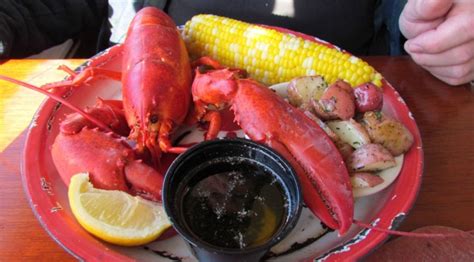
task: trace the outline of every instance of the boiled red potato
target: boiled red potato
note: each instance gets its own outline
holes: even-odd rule
[[[305,108],[309,105],[311,100],[319,100],[328,86],[328,84],[323,77],[319,76],[301,76],[303,77],[298,77],[290,81],[288,85],[288,97],[290,104],[296,107],[301,107]]]
[[[368,187],[372,188],[383,183],[384,179],[377,175],[369,172],[358,172],[356,173],[351,173],[350,175],[350,179],[351,183],[354,188],[364,188]]]
[[[383,101],[383,93],[382,89],[378,87],[371,83],[366,83],[356,87],[354,90],[356,110],[359,112],[364,112],[378,110],[382,109]]]
[[[319,125],[323,130],[330,138],[333,142],[340,140],[340,139],[336,133],[323,121],[317,117],[317,116],[312,113],[308,111],[304,111],[304,114]]]
[[[413,135],[410,132],[403,124],[396,120],[390,118],[384,115],[383,113],[374,111],[364,113],[363,117],[362,122],[368,132],[369,136],[373,143],[377,143],[383,145],[393,156],[397,156],[402,154],[409,150],[414,141]]]
[[[338,119],[347,120],[353,117],[355,113],[355,99],[352,87],[346,82],[342,80],[339,80],[329,86],[324,92],[320,99],[311,101],[311,103],[315,112],[321,119],[326,120]]]
[[[396,166],[382,170],[375,173],[378,176],[383,179],[383,183],[376,185],[372,187],[353,187],[353,194],[355,198],[363,197],[377,193],[389,186],[397,177],[400,173],[401,168],[403,164],[403,154],[395,158]],[[344,142],[320,119],[313,114],[307,111],[304,111],[305,114],[316,122],[328,135],[334,143],[343,157],[346,163],[354,151],[354,148],[348,144]],[[273,90],[283,98],[288,98],[288,88],[289,82],[285,82],[274,85],[270,87]]]
[[[326,122],[327,126],[343,141],[355,148],[358,148],[365,144],[369,144],[371,141],[366,129],[362,125],[351,118],[352,119],[346,120],[335,120]]]
[[[303,112],[311,119],[317,123],[335,144],[344,160],[347,160],[354,150],[352,146],[348,143],[345,141],[328,126],[326,122],[324,122],[316,116],[310,112],[308,111]]]
[[[352,146],[345,142],[339,139],[340,140],[335,141],[334,143],[341,155],[345,163],[346,162],[347,162],[349,158],[352,154],[354,152],[354,148]]]
[[[353,187],[353,194],[355,198],[363,197],[377,193],[391,185],[393,183],[400,173],[401,169],[403,165],[404,155],[400,155],[395,158],[396,165],[393,167],[385,169],[381,171],[375,172],[369,172],[381,178],[383,182],[377,185],[364,187]],[[356,172],[359,173],[361,172]]]
[[[395,166],[396,164],[394,157],[390,153],[389,151],[379,144],[366,144],[356,149],[348,159],[346,163],[350,172],[373,172],[383,170]]]

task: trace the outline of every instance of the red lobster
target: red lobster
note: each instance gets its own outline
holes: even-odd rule
[[[192,79],[189,58],[184,42],[181,38],[176,26],[172,19],[159,9],[150,7],[143,9],[136,15],[129,28],[123,48],[122,76],[123,90],[123,102],[126,119],[132,131],[129,137],[136,141],[141,152],[146,146],[150,151],[157,162],[161,151],[179,153],[186,149],[173,147],[170,141],[170,134],[175,127],[182,124],[188,112],[191,99],[191,93],[190,88]]]
[[[234,112],[236,122],[252,140],[267,144],[285,157],[291,163],[298,175],[303,189],[303,198],[308,206],[325,224],[334,229],[338,229],[341,235],[345,233],[352,224],[354,207],[353,202],[352,189],[349,179],[348,172],[341,156],[331,140],[321,128],[301,111],[295,108],[268,88],[251,79],[242,78],[242,71],[219,67],[216,62],[210,63],[204,58],[205,63],[216,68],[203,73],[201,68],[196,68],[196,75],[192,87],[192,92],[198,117],[208,110],[210,104],[214,108],[221,109],[230,105],[230,109]],[[209,133],[216,134],[219,130],[209,130]]]
[[[192,76],[188,53],[176,25],[170,17],[159,9],[152,7],[147,7],[140,10],[131,22],[125,41],[120,47],[122,51],[122,74],[104,69],[90,67],[78,74],[65,67],[60,68],[71,74],[73,78],[69,83],[61,82],[57,84],[50,84],[45,87],[49,89],[71,85],[79,85],[95,75],[104,75],[116,79],[121,79],[122,83],[123,106],[126,120],[131,130],[129,138],[137,142],[138,151],[142,153],[146,148],[153,155],[153,159],[157,164],[162,152],[180,153],[187,149],[182,147],[173,147],[170,139],[170,135],[176,127],[182,125],[189,110],[191,99],[191,93],[190,88],[192,80]]]
[[[162,151],[181,152],[186,148],[172,147],[169,136],[175,127],[182,124],[188,112],[191,98],[191,69],[187,51],[174,22],[163,12],[156,8],[144,8],[138,12],[132,22],[123,45],[119,47],[122,51],[122,74],[98,68],[90,67],[77,74],[68,68],[61,68],[73,75],[70,80],[44,86],[43,89],[9,78],[0,76],[0,78],[41,92],[78,112],[67,117],[60,125],[60,132],[56,138],[52,147],[52,155],[54,163],[64,182],[68,185],[72,175],[79,172],[89,172],[91,181],[97,188],[121,190],[140,195],[152,200],[161,201],[162,175],[154,169],[141,161],[138,156],[143,156],[150,152],[156,167]],[[98,74],[122,80],[123,105],[118,101],[100,101],[93,107],[83,111],[56,95],[45,90],[61,87],[78,86]],[[136,140],[138,154],[133,150],[121,135]]]

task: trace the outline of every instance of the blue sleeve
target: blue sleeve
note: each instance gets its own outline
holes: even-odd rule
[[[399,18],[402,11],[404,7],[408,0],[381,0],[376,13],[375,19],[375,23],[376,31],[380,29],[380,27],[385,26],[388,32],[388,40],[389,54],[394,56],[406,54],[403,48],[403,45],[406,39],[404,37],[401,33],[399,26]]]

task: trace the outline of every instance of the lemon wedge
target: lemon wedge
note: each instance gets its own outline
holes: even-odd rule
[[[105,241],[115,244],[126,246],[134,246],[148,243],[159,237],[165,230],[171,226],[170,222],[161,204],[153,202],[137,197],[132,196],[125,192],[114,190],[103,190],[94,188],[90,182],[88,173],[80,173],[73,176],[71,179],[68,191],[69,202],[73,213],[78,222],[89,232],[95,236]]]

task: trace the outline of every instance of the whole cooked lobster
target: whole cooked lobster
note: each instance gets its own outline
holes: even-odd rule
[[[149,7],[139,11],[133,20],[129,28],[126,39],[123,45],[122,78],[123,90],[123,102],[126,119],[131,129],[130,138],[136,141],[141,152],[145,147],[149,149],[154,157],[157,161],[161,151],[180,153],[186,149],[173,147],[170,141],[170,134],[175,128],[183,123],[188,112],[191,99],[191,93],[190,88],[192,79],[189,58],[185,45],[173,20],[160,9]]]
[[[122,54],[122,73],[115,72],[98,68],[90,67],[78,74],[67,68],[60,68],[71,74],[73,78],[68,85],[79,85],[96,75],[103,75],[122,81],[123,106],[126,120],[131,130],[129,137],[137,143],[138,150],[142,153],[146,148],[151,154],[156,165],[162,152],[182,153],[186,148],[174,147],[170,141],[170,135],[175,128],[183,123],[188,113],[191,99],[190,87],[192,79],[190,63],[186,47],[174,22],[169,16],[159,9],[152,7],[146,7],[139,11],[130,24],[124,43],[120,47]],[[66,83],[62,83],[46,85],[48,89],[66,86]]]
[[[241,70],[222,68],[215,62],[209,63],[208,59],[200,60],[205,62],[207,67],[197,67],[192,88],[193,99],[196,106],[195,110],[198,118],[203,115],[210,106],[214,109],[222,109],[229,106],[233,112],[237,123],[252,140],[267,144],[281,154],[291,163],[298,175],[303,189],[303,197],[308,207],[329,227],[338,230],[341,235],[345,233],[351,225],[353,220],[353,203],[352,190],[347,169],[339,152],[331,140],[320,127],[300,110],[295,108],[271,90],[255,81],[246,78]],[[218,130],[209,130],[209,133],[216,134]],[[211,124],[216,129],[220,126]],[[209,70],[209,66],[215,68]]]
[[[60,123],[60,131],[51,148],[53,161],[64,182],[68,185],[72,175],[81,172],[89,172],[91,181],[95,187],[105,189],[116,189],[139,195],[152,200],[161,201],[162,175],[153,168],[139,158],[151,155],[153,163],[158,166],[161,152],[182,152],[185,148],[173,147],[170,141],[170,135],[176,127],[182,124],[187,114],[191,99],[191,69],[187,51],[174,22],[161,10],[151,7],[140,10],[131,23],[124,44],[113,49],[122,53],[122,73],[91,67],[77,73],[65,67],[60,68],[71,74],[71,78],[65,81],[46,85],[40,88],[6,77],[0,76],[0,78],[41,92],[71,108],[76,112]],[[45,90],[69,87],[78,87],[97,75],[101,75],[122,80],[123,106],[120,101],[109,101],[99,100],[96,105],[85,110],[76,107],[63,98]],[[137,144],[136,151],[125,140],[127,136]],[[108,56],[110,52],[103,55]]]

